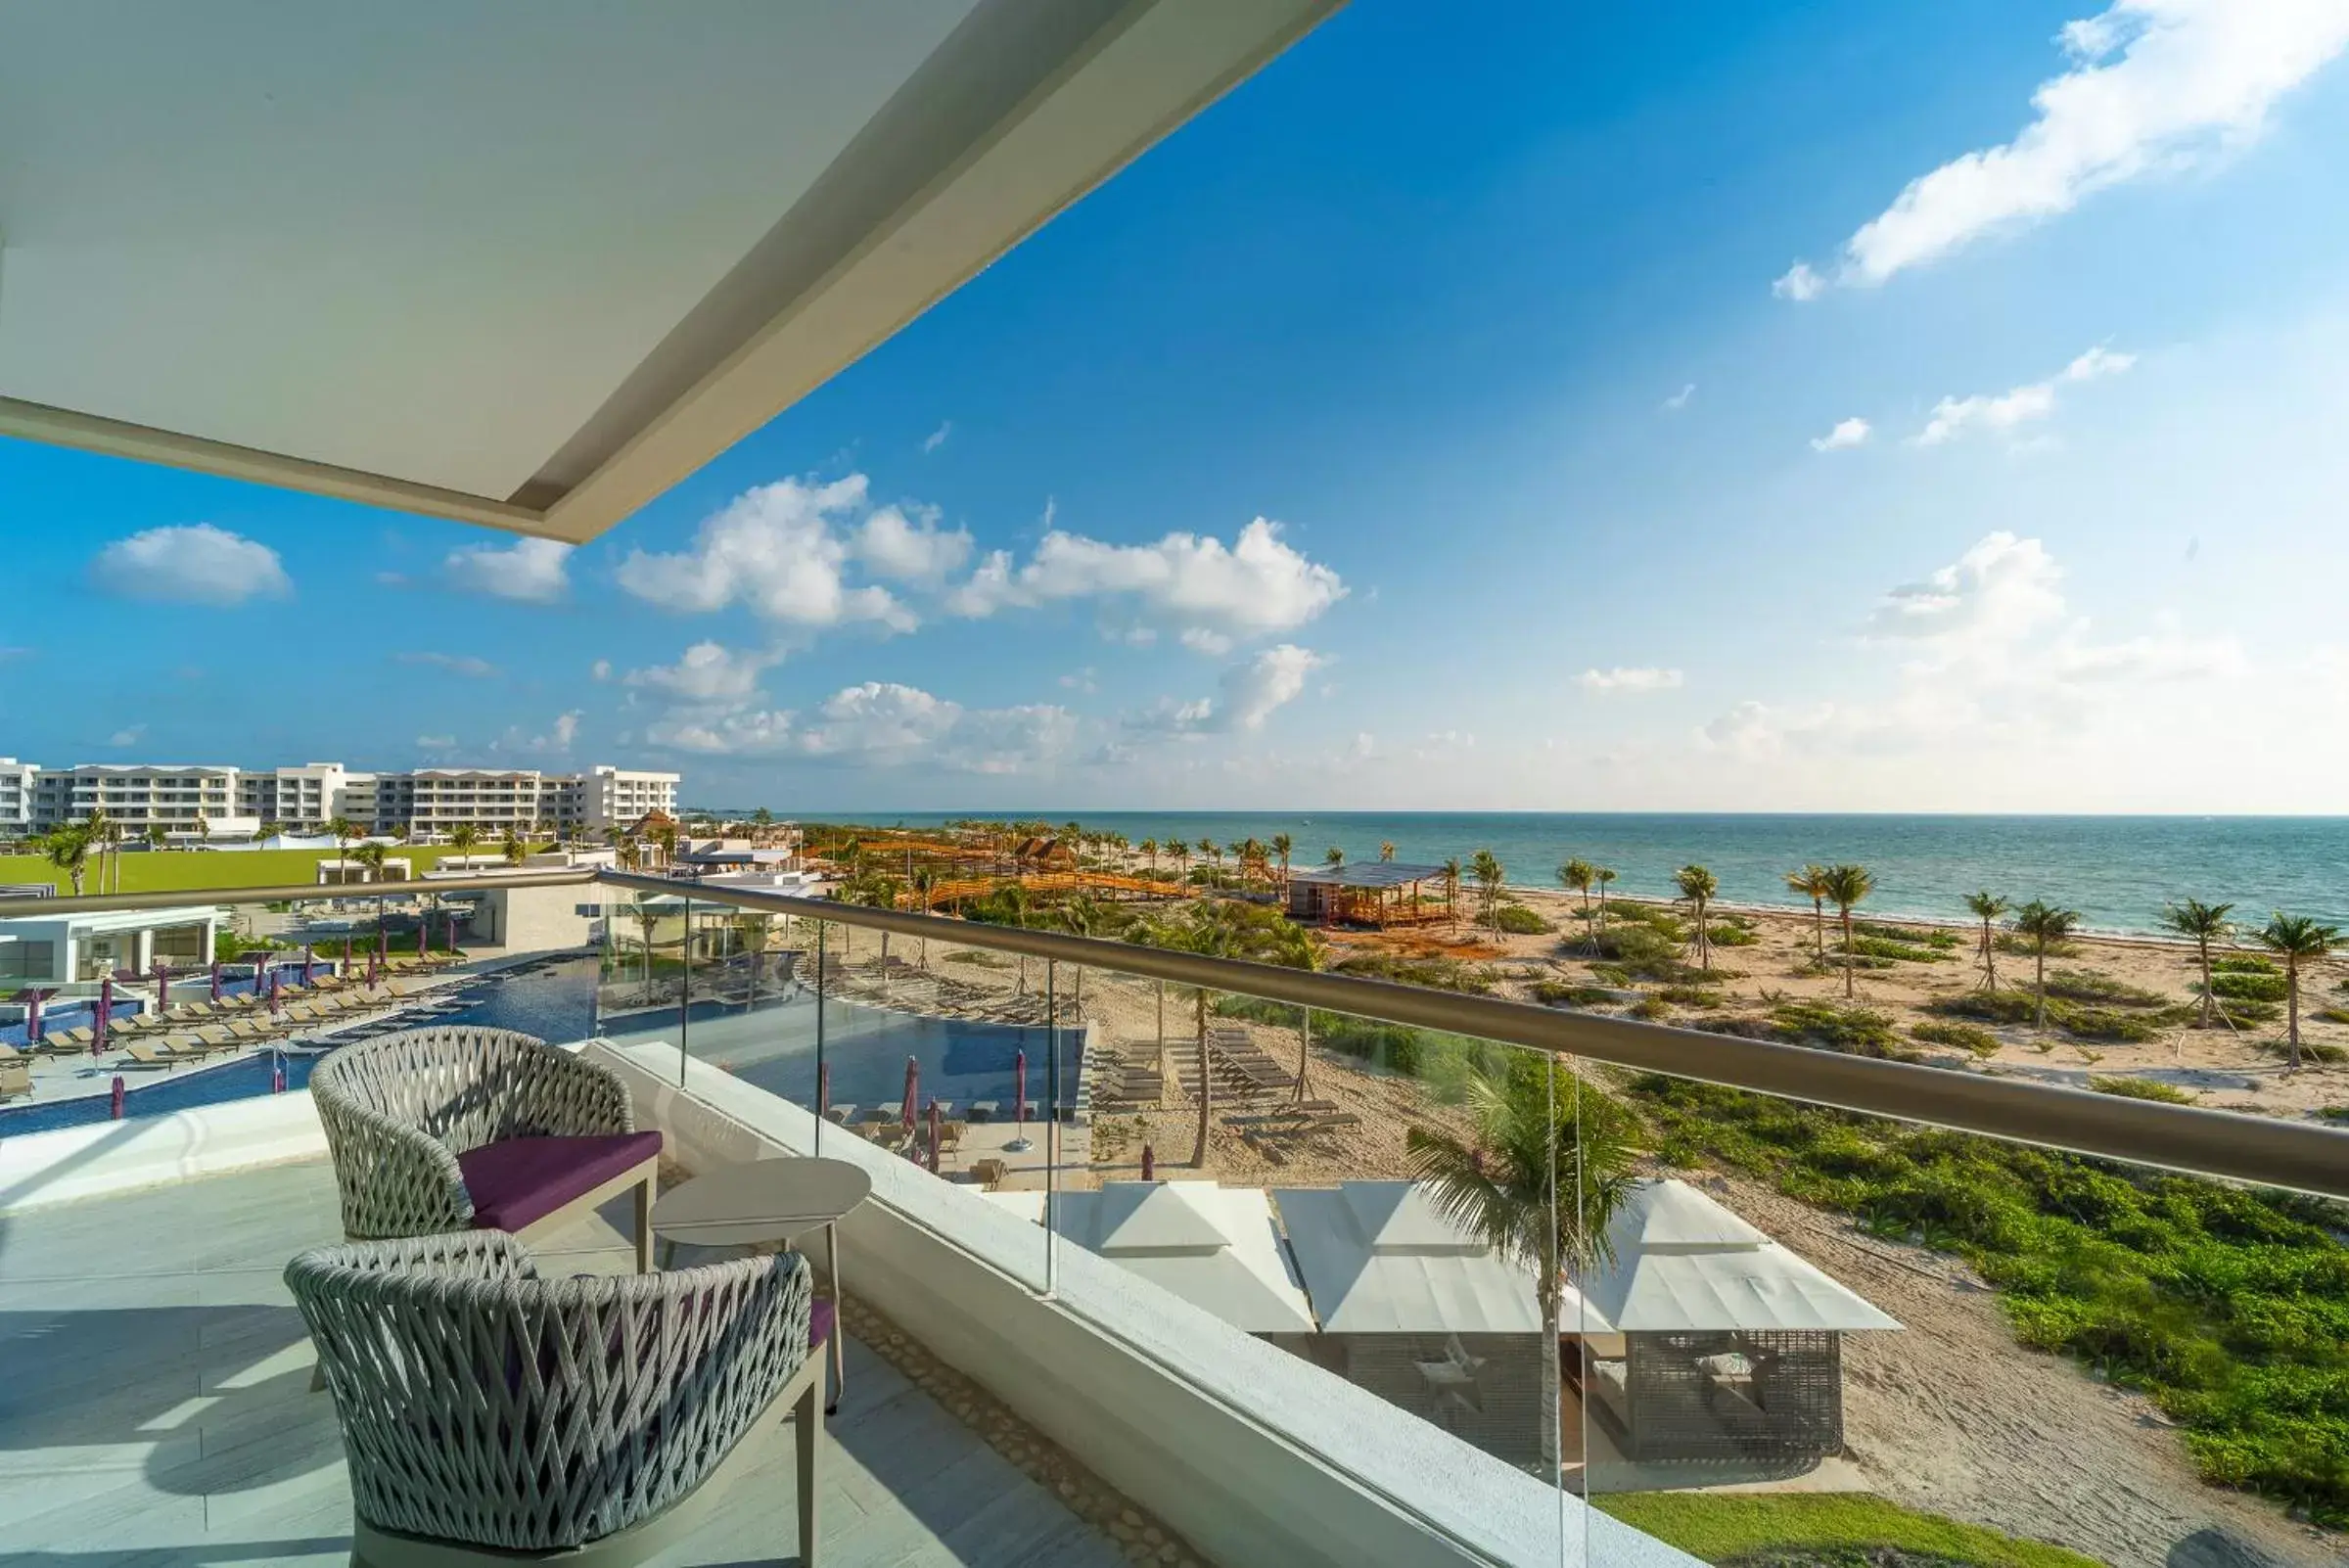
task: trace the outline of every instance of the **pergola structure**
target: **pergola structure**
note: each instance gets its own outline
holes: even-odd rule
[[[1451,918],[1451,910],[1444,867],[1384,860],[1294,871],[1288,876],[1288,912],[1295,919],[1330,924],[1355,924],[1380,928]]]

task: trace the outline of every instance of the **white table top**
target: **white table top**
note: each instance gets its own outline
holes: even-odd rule
[[[842,1218],[868,1197],[872,1179],[861,1168],[846,1162],[812,1158],[785,1158],[723,1166],[691,1179],[662,1195],[652,1211],[652,1227],[661,1239],[709,1247],[790,1239]]]

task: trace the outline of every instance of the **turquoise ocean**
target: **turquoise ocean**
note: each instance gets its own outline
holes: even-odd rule
[[[1877,888],[1866,911],[1963,921],[1962,895],[1983,887],[2019,900],[2039,897],[2080,911],[2087,926],[2116,933],[2149,931],[2164,901],[2184,897],[2236,903],[2236,918],[2257,923],[2275,908],[2349,926],[2349,817],[2241,817],[1679,814],[1082,811],[1038,809],[973,813],[807,813],[809,819],[925,827],[965,816],[1081,822],[1089,829],[1123,833],[1131,841],[1210,838],[1220,845],[1287,832],[1294,841],[1293,864],[1316,865],[1333,846],[1353,859],[1376,857],[1381,842],[1392,842],[1401,860],[1435,862],[1491,849],[1513,884],[1554,886],[1556,865],[1575,855],[1618,870],[1617,893],[1669,897],[1673,870],[1693,861],[1710,866],[1729,902],[1791,904],[1782,874],[1807,862],[1858,861],[1874,872]]]

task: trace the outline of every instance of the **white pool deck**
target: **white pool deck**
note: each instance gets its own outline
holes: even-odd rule
[[[0,1562],[11,1568],[187,1568],[219,1564],[342,1564],[349,1559],[350,1500],[331,1400],[308,1389],[313,1353],[279,1274],[293,1252],[341,1237],[332,1172],[314,1162],[209,1177],[138,1193],[0,1216]],[[1126,1554],[852,1338],[847,1395],[824,1453],[821,1562],[842,1565],[1039,1564],[1047,1568],[1108,1568]],[[773,1455],[738,1482],[691,1540],[655,1560],[668,1566],[796,1561],[796,1497],[789,1430],[761,1435]],[[604,1217],[590,1218],[539,1250],[547,1272],[621,1271],[631,1266],[629,1245]]]

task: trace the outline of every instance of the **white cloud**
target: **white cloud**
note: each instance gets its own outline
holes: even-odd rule
[[[143,724],[137,724],[117,730],[111,735],[108,743],[111,748],[126,748],[137,744],[144,735],[147,727]]]
[[[1285,643],[1261,651],[1256,657],[1227,670],[1221,678],[1221,700],[1200,697],[1186,702],[1167,697],[1148,710],[1126,720],[1128,728],[1172,734],[1202,734],[1261,730],[1272,714],[1301,695],[1312,672],[1329,663],[1325,658],[1304,647]]]
[[[996,550],[944,601],[950,614],[983,618],[1003,609],[1083,597],[1130,596],[1159,616],[1229,634],[1244,635],[1292,629],[1317,618],[1348,591],[1335,571],[1312,561],[1282,540],[1278,525],[1260,517],[1246,526],[1229,548],[1215,537],[1175,531],[1149,545],[1117,545],[1055,530],[1047,530],[1029,563],[1015,572],[1009,553]]]
[[[684,710],[648,728],[646,738],[653,745],[709,755],[791,757],[877,768],[914,766],[985,774],[1024,773],[1061,761],[1075,742],[1078,723],[1069,711],[1050,704],[973,710],[917,688],[896,683],[868,682],[840,690],[807,718],[788,710]]]
[[[2059,36],[2071,69],[2040,85],[2033,96],[2034,118],[2008,143],[1965,154],[1910,182],[1886,210],[1860,228],[1845,244],[1836,282],[1870,286],[1981,240],[2069,211],[2090,194],[2146,175],[2187,168],[2259,138],[2277,102],[2349,46],[2349,9],[2334,0],[2119,0],[2098,16],[2067,23]],[[1799,264],[1778,289],[1798,300],[1818,294],[1817,275]],[[1789,287],[1799,273],[1812,282]]]
[[[598,682],[609,681],[613,672],[613,665],[609,659],[599,659],[594,661],[590,669],[591,677]]]
[[[1676,392],[1666,397],[1659,406],[1664,412],[1679,412],[1687,406],[1697,389],[1694,383],[1688,383]]]
[[[1955,639],[2006,644],[2060,619],[2064,613],[2060,570],[2042,542],[2000,530],[1985,536],[1951,564],[1938,569],[1922,579],[1893,587],[1866,623],[1869,633],[1897,638]]]
[[[1825,437],[1812,438],[1810,444],[1814,450],[1821,452],[1852,448],[1864,444],[1870,438],[1872,429],[1868,421],[1862,417],[1854,416],[1839,421]]]
[[[941,530],[934,514],[911,520],[898,507],[890,506],[873,511],[855,530],[853,554],[878,576],[921,583],[937,583],[963,566],[973,551],[973,538],[966,530]]]
[[[546,603],[561,599],[568,590],[567,563],[574,547],[555,540],[525,537],[508,547],[478,545],[456,549],[445,558],[442,569],[445,579],[457,589],[524,602]]]
[[[740,602],[768,619],[811,627],[871,621],[897,630],[911,630],[919,622],[886,589],[877,585],[851,587],[843,576],[852,545],[837,529],[865,505],[868,482],[859,474],[819,485],[790,478],[746,491],[700,525],[692,550],[666,554],[633,550],[622,563],[617,576],[622,588],[660,607],[679,612],[713,612]]]
[[[946,441],[953,428],[951,420],[944,421],[924,439],[920,448],[925,456],[933,453]]]
[[[715,641],[702,641],[687,648],[674,666],[660,666],[629,670],[622,678],[623,685],[656,692],[679,703],[708,703],[745,700],[756,693],[763,670],[782,661],[780,653],[729,650]]]
[[[293,588],[277,552],[263,544],[208,524],[154,528],[107,544],[90,567],[92,580],[101,590],[134,599],[195,603],[228,608],[257,598],[285,597]]]
[[[1183,647],[1215,658],[1229,653],[1233,645],[1233,638],[1206,627],[1187,627],[1181,632],[1178,639]]]
[[[456,738],[452,735],[431,735],[421,734],[416,736],[413,743],[418,750],[426,752],[444,752],[453,750],[456,744]]]
[[[1617,667],[1609,669],[1588,669],[1576,680],[1584,689],[1601,695],[1615,693],[1642,694],[1681,688],[1683,681],[1682,671],[1677,669],[1645,667]]]
[[[1806,263],[1797,261],[1791,268],[1773,282],[1773,296],[1801,302],[1812,300],[1824,291],[1827,281]]]
[[[496,668],[479,657],[433,651],[415,651],[394,653],[394,661],[404,665],[439,668],[472,678],[484,678],[496,674]]]
[[[2137,362],[2134,354],[2113,352],[2099,346],[2081,353],[2052,378],[2017,387],[2000,394],[1974,394],[1963,398],[1944,397],[1936,404],[1929,421],[1913,439],[1917,445],[1938,445],[1953,439],[1974,427],[2004,433],[2029,422],[2044,418],[2055,410],[2059,385],[2083,383],[2125,372]]]
[[[1088,694],[1098,691],[1096,671],[1092,667],[1086,667],[1079,670],[1061,675],[1057,683],[1063,688]]]

